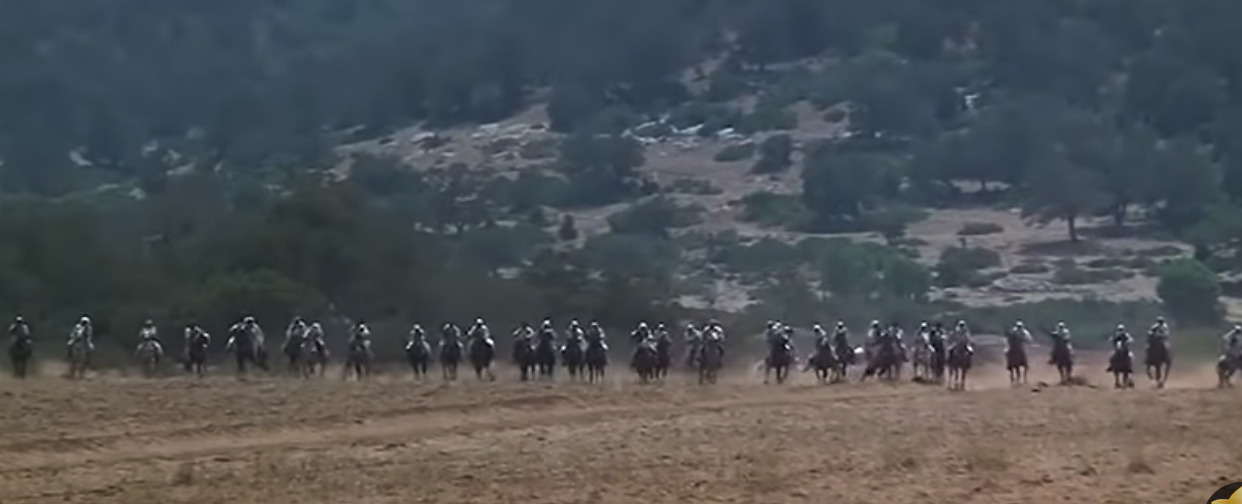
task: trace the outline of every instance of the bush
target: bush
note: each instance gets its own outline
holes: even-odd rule
[[[951,247],[942,252],[940,259],[935,268],[937,283],[943,287],[954,287],[981,283],[976,279],[978,270],[991,267],[999,266],[1001,262],[999,254],[987,249],[975,247],[971,248]]]
[[[994,223],[974,222],[967,222],[956,234],[960,236],[973,236],[995,234],[1004,232],[1003,226]]]
[[[702,207],[694,206],[680,206],[671,200],[662,197],[658,197],[643,203],[639,204],[608,217],[607,221],[613,233],[622,234],[647,234],[661,236],[667,236],[668,229],[686,227],[701,222]]]
[[[801,228],[809,221],[811,216],[809,211],[797,196],[783,195],[766,192],[757,192],[746,195],[741,201],[743,208],[741,219],[747,222],[753,222],[763,226],[782,227],[793,229]]]
[[[1182,255],[1183,251],[1178,247],[1171,245],[1163,245],[1161,246],[1139,250],[1135,253],[1141,257],[1153,258],[1162,257],[1172,257]]]
[[[752,168],[751,172],[757,174],[768,174],[781,172],[792,166],[793,140],[788,134],[778,134],[765,139],[759,148],[760,158]]]
[[[522,159],[529,160],[551,159],[556,157],[559,151],[559,143],[557,139],[551,138],[543,138],[530,141],[522,144],[519,151],[519,155]]]
[[[729,145],[724,148],[713,156],[713,160],[719,162],[731,162],[751,159],[756,151],[756,145],[751,141],[746,143]]]
[[[575,225],[575,221],[572,215],[568,214],[564,215],[558,230],[558,237],[564,241],[574,241],[579,237],[579,233]]]
[[[1191,259],[1179,259],[1171,262],[1160,269],[1157,293],[1165,308],[1173,318],[1185,325],[1211,325],[1223,320],[1224,310],[1219,300],[1221,289],[1219,281],[1215,274],[1201,262]]]

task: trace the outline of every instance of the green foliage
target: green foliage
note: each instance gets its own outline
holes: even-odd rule
[[[644,234],[656,236],[667,237],[670,229],[686,227],[701,222],[701,216],[702,208],[691,206],[680,206],[670,199],[660,196],[644,202],[610,216],[607,220],[610,227],[614,233],[623,234]]]
[[[668,192],[695,195],[713,195],[722,194],[723,190],[715,186],[708,180],[689,177],[679,177],[666,187]]]
[[[762,174],[767,174],[781,172],[792,166],[793,140],[788,134],[777,134],[765,139],[759,148],[760,158],[751,169],[751,173]]]
[[[754,222],[764,226],[777,227],[784,227],[790,229],[799,229],[805,227],[809,221],[810,215],[806,208],[797,197],[764,192],[756,192],[747,195],[742,200],[743,207],[742,220],[749,222]]]
[[[977,286],[987,281],[979,274],[979,270],[999,266],[1001,263],[999,254],[992,250],[974,247],[967,248],[957,247],[950,247],[943,251],[935,268],[937,284],[943,287],[970,286]]]
[[[557,235],[563,241],[574,241],[579,237],[579,233],[576,228],[575,221],[572,215],[568,214],[564,215],[558,228]]]
[[[1216,324],[1223,319],[1224,311],[1219,301],[1221,287],[1215,273],[1201,263],[1192,259],[1179,259],[1160,268],[1157,293],[1168,312],[1180,323],[1187,326]]]
[[[728,145],[712,157],[716,162],[729,162],[745,160],[752,158],[756,150],[755,144],[752,142]]]

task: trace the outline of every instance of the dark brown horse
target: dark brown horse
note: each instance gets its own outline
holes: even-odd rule
[[[1156,388],[1163,388],[1168,378],[1171,366],[1172,357],[1167,335],[1155,333],[1147,336],[1145,359],[1146,371],[1149,379],[1155,382]]]

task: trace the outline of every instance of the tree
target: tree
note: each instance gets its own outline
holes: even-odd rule
[[[1193,259],[1180,259],[1162,267],[1160,271],[1157,292],[1167,311],[1177,320],[1186,325],[1209,325],[1217,323],[1224,318],[1224,310],[1219,300],[1221,289],[1215,274],[1205,265]]]
[[[878,155],[853,152],[836,152],[832,147],[820,145],[814,148],[803,161],[804,167],[802,175],[803,189],[802,198],[805,205],[815,214],[816,220],[815,226],[821,229],[848,228],[856,223],[863,211],[876,205],[882,188],[883,172],[888,167]]]
[[[576,228],[574,219],[572,215],[566,214],[563,217],[557,232],[559,238],[563,241],[572,241],[577,240],[579,234]]]
[[[1078,242],[1080,238],[1077,227],[1078,219],[1100,208],[1106,199],[1099,174],[1086,168],[1073,164],[1060,153],[1053,152],[1047,154],[1037,171],[1031,173],[1026,184],[1027,192],[1023,205],[1023,216],[1041,224],[1046,224],[1055,220],[1062,220],[1066,222],[1069,237],[1072,242]]]
[[[778,134],[765,139],[760,146],[760,158],[751,169],[752,173],[761,174],[777,173],[783,171],[792,165],[791,157],[793,150],[793,140],[788,134]]]

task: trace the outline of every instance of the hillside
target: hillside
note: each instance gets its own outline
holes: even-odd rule
[[[804,325],[843,317],[854,327],[873,319],[970,318],[980,332],[996,332],[1019,317],[1045,327],[1062,318],[1091,339],[1122,321],[1134,329],[1165,312],[1203,348],[1237,308],[1242,187],[1240,40],[1227,22],[1242,12],[1229,0],[937,4],[911,0],[719,0],[339,1],[160,4],[124,0],[86,7],[32,3],[13,7],[19,23],[0,23],[7,71],[0,74],[0,233],[13,238],[0,243],[0,305],[33,319],[40,334],[57,334],[83,313],[95,314],[104,343],[121,343],[148,316],[172,332],[195,319],[217,331],[244,312],[257,314],[271,333],[296,313],[325,321],[337,335],[349,320],[366,319],[395,341],[409,326],[485,316],[498,328],[541,317],[597,319],[616,332],[640,319],[676,322],[719,315],[738,332],[751,332],[773,317]]]

